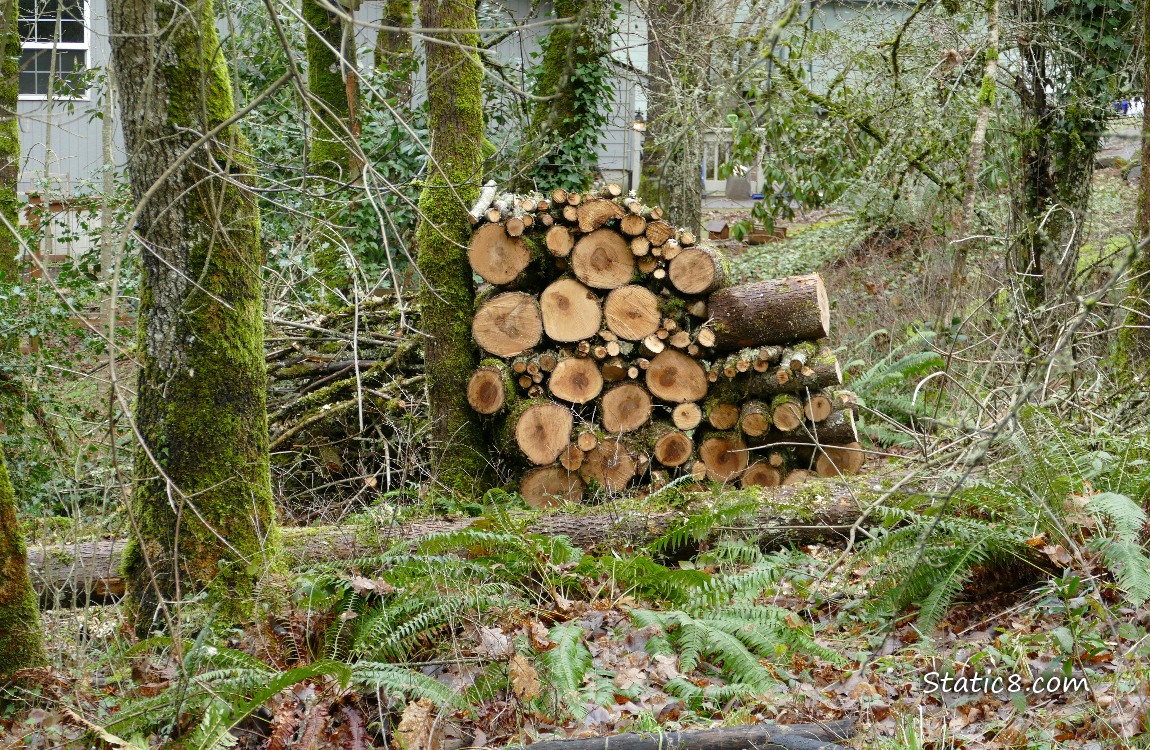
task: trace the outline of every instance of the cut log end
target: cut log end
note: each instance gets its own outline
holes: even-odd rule
[[[665,433],[656,440],[653,449],[654,459],[661,464],[668,467],[677,467],[682,465],[690,459],[693,449],[693,443],[690,437],[680,430],[672,430]]]
[[[467,399],[472,408],[480,414],[489,415],[497,413],[504,405],[507,399],[506,384],[506,375],[499,367],[493,366],[479,368],[472,376],[467,387]]]
[[[543,326],[539,303],[530,295],[518,292],[508,292],[497,296],[481,304],[473,319],[472,332],[476,343],[487,352],[500,357],[513,357],[537,345],[541,339]]]
[[[691,402],[685,402],[677,405],[672,412],[672,421],[676,427],[682,430],[693,430],[701,423],[703,415],[701,407],[697,403]]]
[[[692,295],[709,294],[722,286],[725,281],[725,276],[719,255],[714,249],[702,247],[692,247],[683,250],[673,257],[668,267],[668,277],[672,285],[682,293]]]
[[[865,459],[865,454],[860,443],[853,442],[839,446],[822,446],[816,461],[816,471],[819,477],[851,476],[857,474],[862,470]]]
[[[739,423],[740,410],[737,405],[730,403],[719,403],[711,406],[708,411],[708,421],[711,426],[719,430],[728,430],[735,427]]]
[[[567,408],[555,403],[546,402],[532,404],[524,410],[517,421],[515,428],[515,439],[520,451],[531,463],[541,466],[554,463],[570,442],[573,419],[571,412]]]
[[[652,359],[646,374],[646,380],[649,391],[658,398],[674,403],[681,403],[700,400],[706,396],[708,385],[705,371],[698,361],[679,351],[673,350],[664,350]]]
[[[530,265],[531,253],[525,241],[517,235],[511,236],[502,224],[487,224],[482,226],[473,234],[468,253],[468,258],[471,268],[487,282],[498,285],[511,283]],[[519,234],[522,234],[522,222],[518,222]]]
[[[635,458],[623,442],[617,439],[608,439],[602,441],[586,455],[581,472],[586,479],[594,481],[609,491],[623,490],[636,475],[638,466]]]
[[[652,413],[652,400],[650,394],[640,384],[629,382],[613,388],[605,394],[602,400],[601,416],[604,429],[609,433],[615,434],[630,432],[637,429],[649,421]]]
[[[590,358],[571,357],[562,360],[557,364],[548,381],[548,388],[553,395],[562,400],[577,404],[585,404],[596,398],[602,391],[604,383],[600,368],[596,361]]]
[[[709,480],[721,482],[728,482],[736,478],[747,468],[749,461],[745,445],[739,437],[731,435],[715,435],[704,440],[699,450],[699,455],[706,467],[706,475]]]
[[[580,503],[583,498],[584,485],[579,476],[560,466],[547,466],[532,470],[525,474],[520,484],[520,494],[529,506],[539,508],[555,507],[571,503]]]
[[[658,297],[645,287],[634,285],[627,285],[610,291],[604,303],[604,313],[608,329],[620,338],[632,341],[639,341],[655,333],[659,329],[660,318]]]
[[[572,253],[572,269],[576,276],[589,287],[600,289],[614,289],[629,283],[634,275],[635,267],[635,259],[627,242],[619,233],[609,229],[598,229],[582,237],[576,244]]]
[[[783,481],[783,474],[781,470],[765,461],[759,461],[750,465],[740,478],[740,484],[742,488],[755,487],[776,487],[781,485]]]
[[[574,342],[594,336],[601,329],[602,313],[598,296],[577,280],[567,278],[558,280],[547,287],[540,296],[539,305],[543,328],[550,339],[560,342]]]

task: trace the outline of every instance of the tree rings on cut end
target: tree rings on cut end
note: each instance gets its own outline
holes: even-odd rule
[[[468,383],[467,398],[470,405],[479,414],[490,415],[499,411],[506,402],[506,375],[499,367],[488,366],[479,368],[472,376]]]
[[[569,357],[560,361],[552,373],[548,382],[548,387],[553,395],[563,400],[578,404],[586,404],[601,393],[604,382],[598,363],[590,358]]]
[[[580,503],[583,497],[584,484],[578,475],[572,473],[560,466],[546,466],[531,470],[525,474],[520,484],[520,494],[529,506],[539,508],[555,507],[568,503]]]
[[[498,285],[507,284],[515,280],[530,264],[531,254],[529,247],[522,238],[510,236],[502,224],[484,224],[473,234],[468,253],[468,258],[471,268],[487,282]]]
[[[777,468],[771,465],[766,461],[758,461],[748,467],[739,480],[742,488],[746,488],[754,486],[765,487],[776,487],[781,485],[783,480],[782,472]]]
[[[629,283],[634,275],[635,261],[628,243],[622,235],[611,229],[596,229],[584,236],[576,243],[572,255],[572,268],[576,276],[589,287],[600,289],[614,289]]]
[[[677,350],[666,349],[652,359],[646,373],[646,381],[649,391],[658,398],[676,403],[700,400],[706,396],[708,387],[705,370],[698,361]]]
[[[707,294],[719,288],[725,282],[725,275],[717,252],[709,248],[693,247],[682,251],[669,262],[668,276],[673,286],[684,294],[693,295]]]
[[[540,466],[554,463],[570,442],[573,419],[571,412],[559,404],[547,402],[533,404],[526,408],[520,416],[515,426],[515,437],[517,445],[527,459],[533,463]]]
[[[541,338],[543,327],[539,303],[530,295],[519,292],[508,292],[497,296],[481,304],[473,319],[472,332],[476,343],[487,352],[500,357],[513,357],[537,345]]]
[[[701,407],[697,403],[691,402],[685,402],[677,405],[672,412],[672,421],[676,427],[682,430],[691,430],[697,427],[701,423],[703,414]]]
[[[621,338],[633,341],[639,341],[655,333],[660,326],[661,318],[658,297],[645,287],[634,285],[627,285],[613,290],[607,295],[604,305],[604,313],[609,330]]]
[[[572,342],[592,337],[598,333],[602,320],[602,313],[598,296],[577,280],[568,278],[559,280],[549,285],[540,296],[540,303],[543,327],[548,337],[559,342]]]
[[[706,466],[707,478],[713,481],[727,482],[733,479],[746,469],[749,461],[748,454],[742,441],[736,437],[716,436],[705,439],[699,450],[699,456]]]
[[[683,465],[691,456],[693,448],[693,443],[690,437],[678,430],[672,430],[665,433],[657,439],[653,448],[655,459],[660,463],[669,467],[677,467]]]
[[[602,441],[586,455],[581,471],[583,477],[597,482],[609,491],[617,491],[625,488],[637,472],[637,465],[634,457],[622,442],[613,438]]]
[[[609,433],[615,434],[633,431],[646,423],[650,418],[652,410],[652,399],[647,390],[637,383],[625,383],[609,390],[602,399],[601,417],[604,429]]]

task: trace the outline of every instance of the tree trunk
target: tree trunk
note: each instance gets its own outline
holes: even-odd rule
[[[4,81],[0,93],[0,213],[13,228],[18,228],[20,204],[17,193],[21,154],[17,113],[19,62],[21,42],[17,27],[17,0],[0,0],[0,80]],[[15,282],[19,276],[17,259],[20,249],[19,237],[6,226],[0,226],[0,282]]]
[[[311,247],[318,278],[325,290],[323,296],[333,302],[339,299],[337,291],[348,287],[351,276],[351,268],[345,243],[331,225],[343,208],[343,200],[328,198],[359,177],[350,145],[354,131],[355,46],[353,30],[317,0],[301,0],[301,11],[305,26],[305,45],[308,64],[308,90],[311,98],[307,104],[310,120],[308,151],[308,174],[317,178],[318,185],[312,191],[318,195],[311,207],[312,219],[308,242]]]
[[[375,66],[377,70],[387,72],[386,94],[395,99],[394,106],[404,111],[409,107],[412,90],[412,76],[418,66],[414,56],[412,43],[413,15],[413,0],[385,0],[381,24],[386,27],[379,30],[375,50]],[[404,29],[408,31],[397,31],[391,29]]]
[[[640,197],[648,204],[661,206],[681,225],[698,234],[701,228],[702,196],[702,137],[704,126],[700,107],[705,101],[701,77],[709,67],[703,59],[709,52],[709,47],[698,40],[698,29],[710,10],[711,0],[684,0],[680,2],[649,3],[647,11],[648,33],[647,121],[641,164]]]
[[[1131,270],[1132,279],[1127,304],[1129,310],[1125,324],[1119,336],[1118,353],[1118,366],[1132,372],[1142,371],[1150,360],[1150,243],[1150,184],[1150,107],[1145,107],[1143,116],[1142,129],[1141,170],[1137,211],[1138,254]],[[1150,51],[1146,40],[1150,40],[1150,2],[1144,2],[1142,6],[1143,72],[1144,102],[1150,102]]]
[[[999,0],[986,0],[987,32],[987,42],[984,54],[985,61],[982,82],[978,97],[979,110],[971,140],[965,172],[964,189],[959,219],[955,229],[956,243],[950,284],[943,294],[944,302],[940,317],[940,324],[948,325],[955,293],[962,281],[969,249],[967,237],[973,222],[977,194],[978,176],[985,158],[986,138],[990,117],[995,107],[999,49]]]
[[[143,441],[136,462],[137,479],[130,503],[136,537],[125,558],[130,593],[138,606],[137,631],[149,631],[162,602],[185,597],[210,584],[226,617],[239,618],[250,612],[261,552],[273,531],[274,514],[269,473],[262,287],[258,206],[248,187],[255,167],[248,159],[248,146],[236,125],[223,125],[235,112],[227,68],[218,42],[211,0],[124,0],[109,4],[112,56],[123,127],[130,185],[138,205],[135,226],[142,249],[136,424]]]
[[[422,27],[453,29],[459,32],[432,35],[425,41],[431,157],[419,205],[421,219],[417,232],[418,266],[427,284],[421,293],[422,326],[427,338],[425,346],[430,409],[437,454],[437,478],[447,489],[471,496],[488,485],[487,440],[466,402],[466,384],[477,363],[477,351],[471,337],[474,291],[466,250],[470,233],[468,210],[478,197],[481,181],[483,132],[482,65],[471,50],[479,45],[474,6],[457,0],[427,0],[419,5]]]
[[[2,453],[0,456],[0,683],[19,669],[42,665],[45,660],[36,599],[29,577],[28,558],[16,512],[15,499]],[[5,17],[11,21],[16,0],[6,0],[4,9]]]

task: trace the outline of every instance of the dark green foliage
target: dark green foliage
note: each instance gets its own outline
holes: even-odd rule
[[[860,405],[864,407],[858,429],[860,433],[877,442],[889,445],[903,445],[913,443],[912,435],[899,429],[904,427],[922,428],[921,424],[915,422],[929,414],[935,407],[935,399],[917,390],[916,386],[921,379],[944,368],[945,363],[942,357],[930,347],[935,333],[923,330],[915,332],[868,368],[857,375],[849,373],[866,365],[861,359],[850,363],[846,367],[845,385],[858,395]],[[866,345],[877,339],[889,337],[888,332],[881,330],[873,333],[861,344]]]

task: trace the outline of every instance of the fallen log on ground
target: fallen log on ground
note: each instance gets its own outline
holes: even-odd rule
[[[781,725],[768,723],[712,729],[672,731],[655,734],[628,733],[611,736],[537,742],[531,745],[532,750],[817,750],[847,750],[835,740],[851,738],[855,732],[854,719],[844,719],[819,724]]]
[[[869,482],[835,480],[823,483],[765,489],[756,515],[737,527],[728,523],[712,530],[710,536],[734,535],[757,539],[764,548],[821,543],[843,544],[862,515],[865,503],[860,495],[874,497]],[[29,568],[33,586],[40,595],[42,608],[57,608],[112,601],[124,595],[124,582],[120,575],[120,560],[127,541],[116,539],[61,545],[29,545]],[[670,532],[691,515],[689,511],[651,511],[638,505],[633,508],[605,506],[590,508],[583,512],[551,512],[539,516],[526,530],[533,534],[566,536],[577,546],[586,550],[633,547],[646,545]],[[282,529],[282,550],[295,568],[326,562],[360,558],[378,554],[400,540],[416,540],[434,534],[464,530],[481,519],[469,518],[457,520],[429,519],[383,528],[366,525]]]

